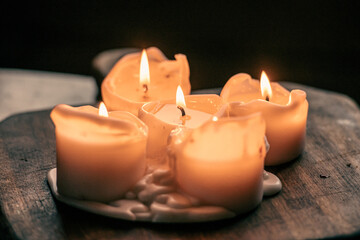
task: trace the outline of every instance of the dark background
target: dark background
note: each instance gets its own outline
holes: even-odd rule
[[[7,1],[1,3],[1,49],[0,67],[21,68],[85,74],[91,75],[91,59],[102,51],[113,48],[158,46],[170,59],[176,53],[184,53],[188,57],[191,73],[191,81],[193,89],[213,87],[221,87],[233,75],[240,72],[246,72],[258,79],[262,69],[266,70],[271,81],[291,81],[345,93],[360,102],[359,58],[360,54],[360,21],[359,12],[360,1],[284,1],[224,1],[216,4],[209,1],[117,1],[101,1],[89,0],[80,2],[74,1]]]

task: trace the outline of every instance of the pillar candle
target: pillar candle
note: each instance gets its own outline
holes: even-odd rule
[[[184,126],[184,127],[193,129],[198,127],[207,121],[209,121],[213,115],[219,111],[223,103],[221,98],[217,95],[210,94],[206,95],[193,95],[185,96],[186,107],[183,108],[186,114],[184,117],[181,112],[177,107],[176,99],[154,102],[145,104],[139,111],[139,118],[149,127],[149,138],[147,148],[147,156],[152,159],[163,160],[166,156],[166,152],[168,137],[172,130],[180,125]]]
[[[306,99],[306,93],[301,90],[293,90],[290,92],[277,83],[273,82],[270,84],[272,93],[271,97],[262,95],[259,81],[251,78],[248,74],[241,73],[234,76],[228,80],[221,93],[221,96],[228,105],[224,107],[230,116],[245,116],[257,112],[261,112],[266,122],[266,136],[270,144],[270,148],[265,160],[265,165],[276,165],[284,163],[294,159],[303,151],[305,143],[306,127],[308,108],[308,103]],[[267,102],[266,98],[269,98]]]
[[[265,123],[260,113],[240,118],[216,118],[191,131],[187,131],[183,134],[184,129],[177,129],[172,132],[169,148],[172,155],[174,156],[176,176],[177,183],[182,191],[200,200],[202,204],[208,204],[224,207],[239,214],[246,212],[254,208],[261,202],[263,194],[263,176],[264,160],[266,152],[264,139],[265,131]]]
[[[91,106],[73,107],[62,104],[56,106],[51,113],[51,117],[55,125],[57,165],[57,182],[59,193],[69,197],[77,199],[107,202],[121,198],[145,173],[146,163],[145,154],[146,156],[147,126],[136,117],[128,112],[111,112],[107,116],[99,116],[98,109]]]
[[[189,94],[191,89],[189,78],[189,67],[187,59],[184,54],[175,54],[175,60],[168,60],[158,48],[152,47],[146,50],[148,58],[144,57],[145,61],[141,61],[141,53],[132,53],[125,56],[118,61],[104,80],[101,87],[102,96],[104,101],[110,110],[119,110],[131,112],[132,114],[137,115],[139,109],[144,103],[154,101],[174,98],[174,94],[178,85],[182,86],[185,95]],[[143,83],[140,83],[140,74],[146,79],[142,79]],[[140,73],[140,66],[142,65],[143,74]]]

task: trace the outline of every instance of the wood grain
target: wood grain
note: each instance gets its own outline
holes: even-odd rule
[[[307,92],[310,106],[307,129],[307,140],[304,153],[297,160],[282,166],[267,169],[276,173],[283,182],[284,187],[281,193],[271,198],[265,198],[259,207],[248,214],[224,221],[195,224],[156,224],[126,221],[108,218],[84,212],[54,201],[46,181],[46,174],[56,164],[54,128],[49,116],[50,110],[46,111],[21,114],[13,116],[0,123],[0,201],[1,207],[0,222],[1,237],[5,239],[101,239],[105,238],[142,239],[181,239],[185,238],[202,239],[292,239],[350,237],[360,236],[360,112],[358,106],[346,96],[305,86],[288,83],[283,84],[289,88],[301,88]]]

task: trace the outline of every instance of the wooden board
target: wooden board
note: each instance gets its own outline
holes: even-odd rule
[[[0,123],[0,202],[1,206],[0,227],[2,238],[41,239],[89,239],[112,238],[139,239],[181,239],[185,238],[202,239],[294,239],[360,236],[360,111],[356,104],[346,96],[305,86],[288,83],[283,84],[289,88],[301,88],[307,92],[310,105],[307,129],[307,141],[304,153],[294,162],[278,167],[273,167],[268,169],[278,175],[285,186],[281,193],[272,198],[266,198],[257,209],[246,215],[224,221],[196,224],[158,224],[130,222],[102,217],[79,210],[54,201],[46,181],[46,174],[56,164],[54,128],[49,116],[49,111],[26,113],[13,116]]]

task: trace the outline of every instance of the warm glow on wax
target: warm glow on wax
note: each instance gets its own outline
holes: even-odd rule
[[[261,93],[264,98],[268,101],[271,99],[272,95],[272,90],[270,84],[270,82],[265,72],[266,71],[262,71],[261,75],[260,82]]]
[[[185,108],[186,106],[184,95],[182,90],[180,86],[178,86],[176,96],[176,105],[181,107]]]
[[[98,111],[99,116],[108,117],[108,112],[106,107],[104,103],[102,101],[99,106],[99,113]]]
[[[140,64],[140,85],[144,90],[144,92],[147,92],[150,82],[150,78],[149,67],[148,59],[145,48],[142,52]]]

